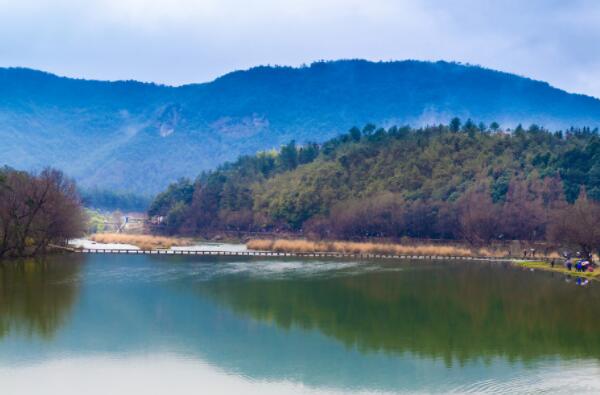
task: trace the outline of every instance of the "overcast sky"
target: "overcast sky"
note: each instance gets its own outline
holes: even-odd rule
[[[263,64],[298,65],[320,59],[361,58],[376,60],[420,59],[425,60],[452,60],[481,65],[546,81],[566,90],[600,97],[600,1],[508,0],[403,1],[399,0],[315,0],[295,1],[273,0],[0,0],[0,66],[25,66],[68,76],[98,79],[133,79],[177,85],[192,82],[205,82],[230,71]]]

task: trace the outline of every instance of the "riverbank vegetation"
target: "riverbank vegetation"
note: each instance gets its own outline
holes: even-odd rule
[[[291,232],[316,240],[356,240],[375,239],[398,240],[403,238],[460,240],[477,247],[508,240],[545,241],[589,255],[600,247],[600,204],[600,138],[597,131],[586,128],[551,132],[536,125],[505,130],[495,122],[488,126],[454,118],[450,124],[415,129],[408,127],[377,128],[373,125],[352,129],[347,133],[321,144],[285,145],[280,150],[242,157],[211,172],[201,174],[194,182],[182,179],[157,196],[149,210],[149,215],[159,219],[158,232],[194,235],[216,230],[247,232]]]
[[[90,240],[100,243],[107,244],[126,244],[133,245],[143,250],[166,249],[176,246],[188,246],[193,244],[189,239],[172,237],[133,234],[111,233],[98,233],[90,236]]]
[[[387,243],[365,242],[327,241],[294,240],[278,239],[273,240],[269,239],[253,239],[246,243],[247,247],[252,250],[261,250],[283,252],[298,252],[302,253],[315,252],[331,252],[361,254],[411,255],[426,256],[458,256],[462,257],[477,256],[483,257],[504,256],[509,256],[509,252],[504,249],[472,248],[467,248],[462,246],[452,245],[420,244],[397,244]]]
[[[0,258],[32,256],[43,253],[53,244],[65,244],[68,239],[82,235],[85,227],[85,215],[82,208],[75,184],[60,171],[52,169],[46,169],[39,173],[29,173],[8,168],[0,168]]]

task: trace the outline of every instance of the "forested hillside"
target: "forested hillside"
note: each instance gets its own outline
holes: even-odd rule
[[[80,192],[82,203],[85,207],[105,211],[113,211],[117,210],[127,212],[143,212],[147,210],[152,199],[151,198],[130,193],[121,193],[108,190],[89,189]]]
[[[600,126],[600,101],[594,98],[570,94],[538,81],[478,67],[452,63],[408,61],[375,63],[357,60],[312,63],[305,67],[259,67],[231,73],[208,83],[171,87],[132,81],[110,82],[70,79],[28,69],[0,69],[0,163],[23,169],[39,169],[50,165],[61,169],[76,179],[84,190],[112,190],[121,193],[151,194],[165,188],[169,182],[183,176],[194,177],[197,173],[238,157],[279,146],[293,139],[303,144],[309,141],[322,142],[344,132],[352,126],[373,122],[389,128],[393,124],[425,125],[446,122],[454,115],[488,122],[498,121],[505,127],[514,128],[518,122],[543,124],[554,129],[587,125]]]
[[[418,129],[392,127],[387,129],[368,125],[361,129],[356,128],[322,144],[297,145],[293,142],[282,147],[280,151],[262,152],[254,156],[246,156],[202,175],[194,182],[181,180],[159,195],[151,206],[150,215],[165,216],[164,230],[173,233],[198,233],[213,229],[246,230],[294,230],[324,237],[356,238],[374,236],[472,239],[476,243],[496,238],[535,239],[549,236],[553,214],[562,213],[578,199],[581,204],[600,199],[600,138],[596,129],[585,128],[551,132],[533,124],[526,129],[519,126],[508,134],[496,122],[488,126],[468,121],[463,124],[456,118],[450,124]]]

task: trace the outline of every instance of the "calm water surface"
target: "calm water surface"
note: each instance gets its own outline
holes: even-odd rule
[[[105,255],[71,256],[56,256],[44,262],[11,262],[0,264],[0,393],[113,394],[245,393],[278,394],[292,393],[507,392],[600,393],[600,282],[582,288],[558,275],[524,271],[495,263],[383,262],[241,259],[210,257]]]

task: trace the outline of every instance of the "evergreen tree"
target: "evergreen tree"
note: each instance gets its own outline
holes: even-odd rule
[[[461,126],[461,121],[457,116],[450,121],[449,127],[450,131],[454,132],[458,132],[460,130]]]

